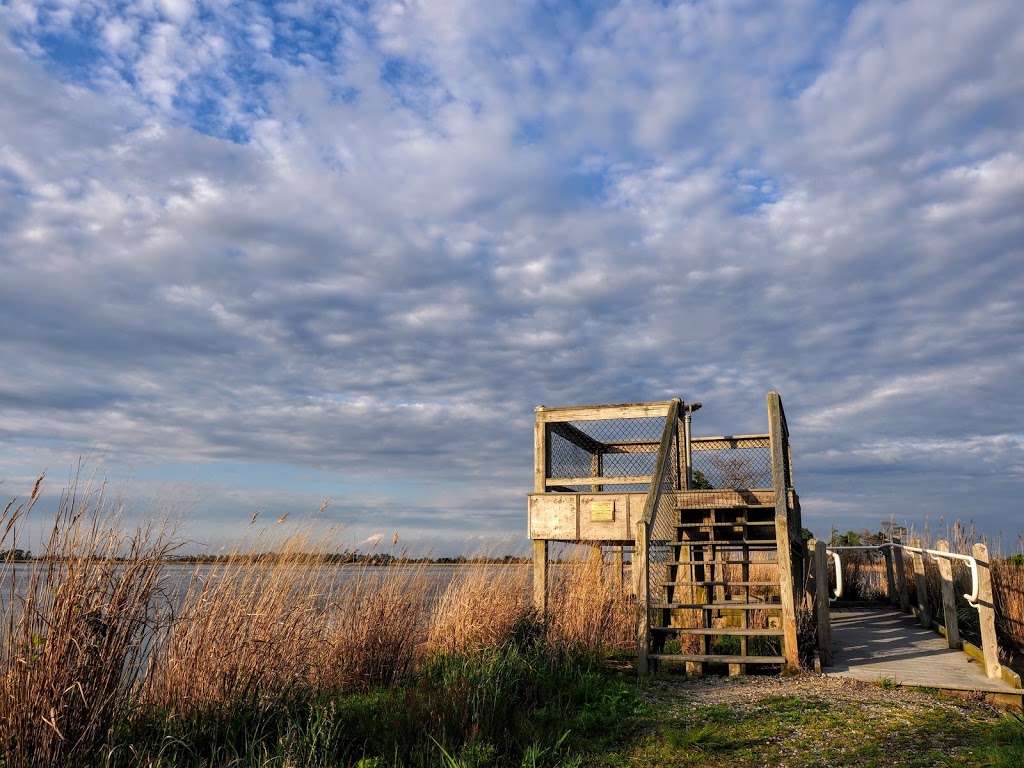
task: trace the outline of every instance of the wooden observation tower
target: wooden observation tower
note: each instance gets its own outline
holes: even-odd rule
[[[529,533],[533,546],[534,601],[541,612],[547,608],[549,542],[573,542],[631,550],[631,581],[637,604],[638,669],[644,674],[652,663],[685,663],[689,673],[700,674],[709,666],[723,666],[732,674],[744,674],[748,664],[798,668],[796,612],[802,592],[804,561],[799,500],[793,485],[788,431],[781,398],[774,390],[767,395],[768,433],[696,437],[691,434],[691,416],[701,405],[680,400],[612,405],[537,407],[534,438],[534,490],[529,496]]]

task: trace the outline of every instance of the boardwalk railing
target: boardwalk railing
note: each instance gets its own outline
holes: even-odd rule
[[[828,601],[840,598],[843,593],[843,584],[841,552],[853,550],[881,552],[886,558],[887,597],[892,605],[899,604],[904,612],[911,611],[903,553],[909,554],[912,560],[917,605],[913,610],[924,627],[933,628],[933,619],[927,595],[927,580],[925,576],[925,558],[935,561],[940,577],[944,634],[949,648],[969,650],[974,647],[960,638],[951,561],[966,562],[971,574],[971,590],[962,596],[970,606],[978,611],[981,644],[980,655],[987,677],[993,679],[1007,676],[1000,664],[991,581],[990,564],[987,546],[982,543],[975,544],[970,555],[951,552],[947,540],[938,540],[935,550],[922,547],[918,539],[907,545],[895,540],[878,545],[853,545],[820,547],[819,573],[825,573],[824,555],[830,555],[836,571],[836,591],[830,596],[827,585],[818,585],[816,597],[819,622],[822,618],[822,602],[826,619],[828,615]],[[831,652],[829,648],[819,648],[823,658]],[[819,631],[819,645],[823,645],[825,640]]]

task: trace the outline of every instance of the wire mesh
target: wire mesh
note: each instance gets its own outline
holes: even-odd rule
[[[552,423],[549,441],[548,478],[615,477],[648,477],[653,474],[657,451],[666,417],[652,417],[624,418]],[[599,490],[613,492],[633,492],[646,491],[649,487],[649,479],[638,483],[620,484],[602,484]],[[594,490],[597,486],[568,484],[557,488],[569,491],[584,492]]]
[[[692,465],[693,489],[763,489],[772,487],[771,453],[769,437],[759,438],[746,438],[741,441],[729,440],[698,440],[693,442]]]

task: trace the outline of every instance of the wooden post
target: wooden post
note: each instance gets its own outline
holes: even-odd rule
[[[904,550],[898,547],[892,548],[895,577],[901,610],[904,612],[910,612],[910,606],[909,593],[906,581],[905,560]],[[900,540],[894,538],[894,543],[899,544]]]
[[[649,627],[648,600],[648,569],[646,564],[648,547],[647,534],[647,526],[644,520],[636,521],[633,560],[632,564],[636,594],[637,614],[636,620],[637,656],[637,670],[639,675],[646,675],[648,671]]]
[[[890,546],[883,549],[885,561],[887,593],[886,591],[888,602],[892,605],[898,604],[898,598],[896,589],[893,562],[893,550]]]
[[[535,608],[542,618],[546,618],[547,612],[548,580],[548,540],[533,540],[532,545],[533,577],[533,602]]]
[[[613,562],[614,574],[614,584],[618,593],[622,594],[624,590],[624,547],[620,545],[614,548]]]
[[[915,580],[918,618],[921,625],[927,628],[931,629],[931,613],[928,600],[924,558],[923,554],[918,552],[912,552],[912,558]],[[922,543],[920,538],[913,538],[910,546],[921,548]]]
[[[947,644],[950,649],[958,649],[962,647],[959,632],[955,598],[955,588],[953,579],[952,564],[949,559],[937,556],[936,560],[941,580],[941,589],[944,623],[946,631]],[[948,540],[940,539],[936,544],[936,549],[945,552],[950,552]]]
[[[785,472],[785,449],[782,423],[781,398],[777,392],[772,391],[767,394],[772,475],[774,495],[776,539],[783,635],[783,648],[787,671],[797,671],[799,667],[799,652],[797,634],[796,599],[792,548],[790,538],[788,495]]]
[[[815,609],[817,621],[817,637],[819,654],[822,665],[831,665],[831,634],[829,597],[830,591],[828,573],[828,557],[825,543],[817,540],[813,543],[815,584]]]
[[[998,643],[995,624],[994,600],[993,596],[989,555],[986,544],[976,543],[972,549],[972,553],[977,562],[979,574],[979,588],[978,607],[981,639],[987,677],[994,679],[1000,677],[1001,669],[998,652]]]

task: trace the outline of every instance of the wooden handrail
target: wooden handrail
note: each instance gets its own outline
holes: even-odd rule
[[[644,508],[644,524],[649,527],[653,519],[660,496],[661,485],[669,463],[672,441],[676,433],[679,414],[682,404],[681,399],[675,398],[671,401],[662,435],[649,491]]]

